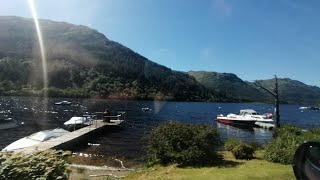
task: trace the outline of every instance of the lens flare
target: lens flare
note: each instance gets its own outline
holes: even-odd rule
[[[44,93],[44,97],[47,97],[48,79],[47,74],[47,62],[45,54],[45,50],[44,46],[43,41],[41,30],[39,24],[38,17],[34,2],[33,0],[28,0],[28,3],[33,17],[37,34],[37,35],[39,42],[41,57],[42,62],[43,76],[43,83]]]
[[[48,85],[47,66],[47,62],[45,54],[45,50],[44,46],[43,41],[41,30],[39,24],[37,13],[33,0],[28,0],[28,3],[33,17],[37,34],[37,35],[39,42],[41,56],[43,73],[43,97],[44,95],[43,104],[43,108],[44,112],[46,112],[48,108],[48,98],[47,100],[48,94]]]

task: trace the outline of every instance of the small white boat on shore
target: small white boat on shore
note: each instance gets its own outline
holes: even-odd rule
[[[57,129],[40,131],[31,135],[20,139],[12,143],[3,149],[1,150],[4,151],[14,151],[32,146],[48,140],[59,137],[68,133],[70,132],[60,128],[55,128]]]

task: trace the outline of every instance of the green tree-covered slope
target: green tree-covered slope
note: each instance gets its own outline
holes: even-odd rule
[[[49,87],[48,91],[50,96],[92,97],[93,96],[115,98],[122,98],[127,94],[129,98],[140,99],[151,99],[197,101],[216,100],[216,96],[205,88],[192,77],[186,73],[174,71],[168,68],[151,61],[118,43],[108,39],[102,34],[93,29],[84,26],[71,24],[63,22],[56,22],[48,20],[40,20],[40,26],[42,31],[47,60]],[[0,93],[7,95],[41,95],[43,88],[43,77],[42,64],[38,42],[33,20],[26,18],[7,16],[2,16],[0,19]]]
[[[228,73],[207,72],[203,71],[191,71],[187,73],[193,77],[207,88],[211,90],[214,90],[234,101],[265,102],[273,103],[271,98],[268,93],[261,89],[258,89],[254,84],[254,82],[248,82],[242,80],[234,74]],[[282,103],[299,104],[309,104],[311,105],[320,103],[320,88],[315,86],[310,86],[298,81],[287,78],[278,78],[279,87],[279,91],[280,97]],[[274,87],[274,82],[273,78],[268,80],[258,80],[262,85],[272,90]]]

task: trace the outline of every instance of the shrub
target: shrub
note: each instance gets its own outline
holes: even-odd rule
[[[255,151],[259,149],[262,150],[260,149],[264,149],[264,144],[256,141],[253,141],[247,144],[250,145],[254,150]]]
[[[288,136],[286,135],[294,136],[298,136],[302,134],[303,133],[302,129],[299,128],[293,125],[287,124],[285,126],[284,124],[281,128],[277,128],[274,134],[274,138],[276,138],[280,136]]]
[[[243,144],[239,144],[234,147],[231,151],[235,158],[238,159],[251,159],[253,158],[254,148],[249,145],[245,144],[241,143]]]
[[[48,151],[40,152],[33,154],[29,154],[6,152],[0,152],[0,179],[17,179],[21,180],[38,179],[68,179],[69,175],[69,171],[67,168],[67,164],[64,158],[64,155],[62,151],[56,151],[50,150]]]
[[[230,138],[232,139],[228,139],[225,143],[224,146],[225,150],[230,151],[236,146],[242,143],[240,140],[234,138]]]
[[[265,149],[264,158],[265,159],[272,162],[284,164],[292,164],[293,160],[293,157],[295,152],[300,145],[301,144],[306,141],[319,141],[320,139],[320,129],[312,129],[308,131],[305,131],[305,132],[298,128],[292,125],[284,125],[276,131],[276,135],[270,143],[268,143]]]
[[[198,125],[186,124],[175,122],[170,121],[163,124],[152,130],[148,137],[148,151],[149,165],[159,164],[164,165],[175,163],[180,166],[184,166],[195,165],[193,166],[211,165],[221,160],[221,158],[216,152],[214,148],[219,142],[218,130],[208,125]]]

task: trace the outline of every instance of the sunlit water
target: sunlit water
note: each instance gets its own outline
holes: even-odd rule
[[[43,108],[43,98],[25,97],[2,97],[0,103],[0,111],[7,111],[9,115],[17,120],[20,126],[12,129],[0,130],[0,149],[16,140],[29,135],[38,131],[59,127],[63,127],[63,123],[68,120],[73,116],[81,116],[87,112],[103,111],[107,108],[114,112],[126,110],[126,122],[120,127],[106,128],[101,132],[85,140],[73,150],[83,152],[132,158],[137,157],[141,157],[144,153],[143,147],[145,144],[144,135],[155,126],[166,121],[171,120],[196,124],[207,124],[218,128],[222,140],[233,137],[248,141],[268,142],[271,139],[272,131],[257,128],[247,129],[242,129],[218,123],[214,119],[219,114],[238,113],[240,109],[252,108],[261,113],[272,112],[272,105],[268,104],[223,103],[187,102],[127,101],[117,101],[89,99],[66,99],[48,98],[48,109]],[[316,127],[320,127],[320,111],[310,111],[302,112],[297,105],[281,105],[281,123],[290,123],[306,129]],[[62,100],[68,100],[72,102],[72,106],[57,106],[53,104]],[[141,111],[144,106],[153,109],[150,111]]]

